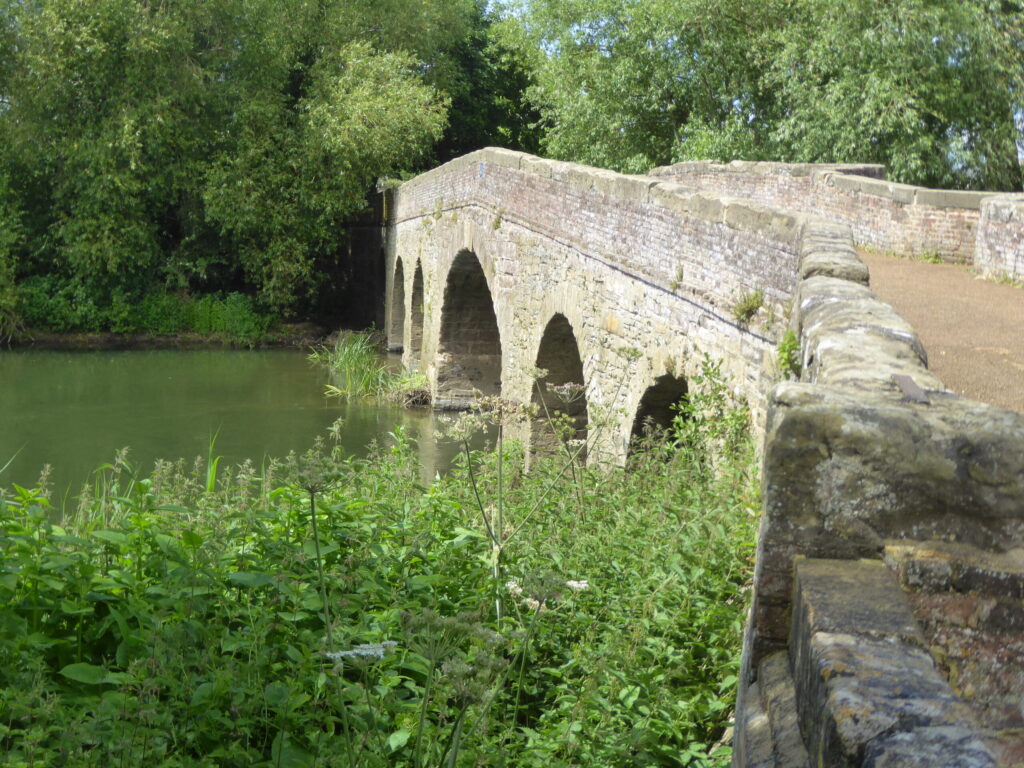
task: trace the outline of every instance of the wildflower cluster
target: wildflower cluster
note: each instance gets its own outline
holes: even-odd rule
[[[348,650],[331,652],[324,653],[326,657],[332,660],[355,659],[364,659],[379,660],[384,658],[385,654],[394,650],[397,646],[397,642],[393,641],[385,641],[380,643],[363,644],[359,644]]]

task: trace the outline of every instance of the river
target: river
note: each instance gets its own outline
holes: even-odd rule
[[[49,486],[56,506],[72,499],[98,466],[112,461],[119,448],[129,447],[128,461],[141,476],[149,475],[156,459],[206,458],[211,439],[224,467],[250,459],[259,467],[265,457],[282,457],[290,451],[304,451],[339,418],[344,419],[341,444],[349,454],[364,455],[370,441],[383,439],[398,426],[419,442],[425,480],[448,466],[454,449],[438,448],[433,441],[434,415],[429,409],[409,410],[357,399],[348,403],[323,395],[330,378],[328,371],[307,361],[305,353],[294,350],[241,351],[229,350],[177,351],[173,350],[81,352],[12,350],[0,352],[0,468],[0,486],[34,486],[44,465],[50,465]]]

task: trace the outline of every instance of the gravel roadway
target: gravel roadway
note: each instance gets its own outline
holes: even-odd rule
[[[966,265],[938,264],[861,252],[860,256],[870,270],[870,288],[881,298],[893,306],[917,331],[927,351],[930,368],[950,390],[965,397],[1024,413],[1024,289],[977,278]]]

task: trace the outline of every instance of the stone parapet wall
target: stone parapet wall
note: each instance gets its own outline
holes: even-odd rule
[[[735,765],[783,765],[751,756],[768,754],[756,734],[765,732],[758,703],[764,699],[764,684],[758,684],[759,668],[788,649],[796,685],[794,696],[802,712],[801,729],[814,764],[834,747],[836,728],[850,728],[849,743],[860,745],[840,759],[832,755],[824,764],[861,765],[873,738],[850,712],[803,701],[818,681],[800,682],[793,642],[800,623],[794,615],[795,576],[801,557],[832,561],[879,560],[894,542],[957,542],[981,552],[1001,553],[1024,547],[1024,415],[954,397],[928,369],[925,351],[912,328],[867,288],[867,271],[857,257],[848,227],[821,222],[805,228],[791,323],[800,345],[800,379],[776,385],[769,398],[762,468],[764,510],[758,542],[753,603],[744,652],[739,711],[741,733]],[[890,727],[886,739],[896,735],[904,755],[919,755],[913,765],[992,765],[991,757],[975,736],[977,723],[967,717],[951,742],[948,722],[940,730],[913,718]],[[857,654],[844,661],[846,677],[867,694],[878,682],[879,668],[896,675],[900,666],[871,653],[870,643],[857,640],[851,647]],[[875,702],[862,697],[861,719],[875,706],[881,711],[893,705],[888,692]],[[911,691],[914,684],[893,679],[893,690]],[[958,758],[948,750],[965,749]]]
[[[981,274],[988,277],[1005,278],[1024,283],[1024,194],[990,196],[983,201],[981,219],[977,235],[974,262]]]
[[[802,218],[737,197],[721,195],[642,176],[630,176],[575,164],[548,160],[508,150],[486,149],[454,160],[401,186],[391,216],[395,224],[475,205],[493,211],[496,232],[504,222],[512,222],[650,281],[662,289],[690,291],[708,305],[727,310],[739,295],[762,289],[769,302],[787,301],[793,287],[793,270]]]
[[[885,181],[884,167],[877,165],[830,165],[734,162],[727,165],[702,162],[680,164],[654,169],[650,175],[721,192],[746,196],[784,209],[813,213],[850,226],[856,246],[904,255],[941,257],[953,261],[968,263],[973,261],[982,201],[994,193],[937,190]]]

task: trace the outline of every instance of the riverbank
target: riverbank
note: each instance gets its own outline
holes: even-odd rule
[[[0,497],[0,690],[0,753],[9,764],[252,766],[508,765],[536,768],[558,765],[728,765],[727,737],[753,552],[758,488],[748,441],[713,466],[697,459],[716,435],[691,433],[671,444],[652,443],[635,456],[630,471],[587,469],[557,456],[535,460],[528,474],[517,447],[464,457],[460,470],[424,487],[412,447],[400,429],[365,461],[343,457],[326,445],[257,471],[164,465],[143,480],[116,463],[60,525],[50,522],[46,494],[25,488]]]
[[[58,332],[26,330],[10,342],[9,348],[42,350],[83,351],[159,350],[170,349],[192,350],[249,347],[260,349],[283,348],[308,348],[333,342],[338,332],[329,330],[313,323],[281,323],[252,343],[242,342],[221,333],[182,332],[165,334],[151,333],[73,332]]]

